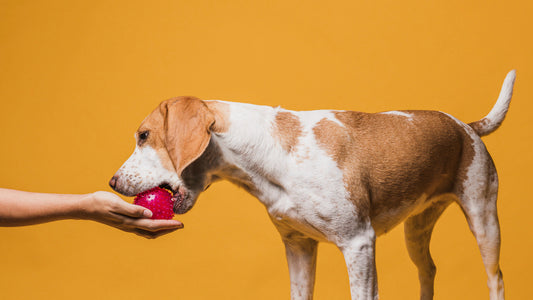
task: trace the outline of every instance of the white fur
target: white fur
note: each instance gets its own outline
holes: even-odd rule
[[[514,82],[516,77],[516,71],[512,69],[507,75],[502,86],[499,96],[496,103],[492,109],[489,113],[485,118],[489,121],[489,124],[487,125],[488,131],[492,131],[496,129],[500,125],[504,119],[509,107],[509,104],[512,98]]]
[[[497,213],[497,205],[496,205],[498,186],[498,177],[495,168],[486,148],[480,137],[476,134],[472,128],[449,114],[443,113],[460,125],[470,137],[474,153],[471,164],[468,168],[466,179],[462,184],[463,191],[459,196],[461,200],[460,204],[463,209],[472,232],[476,238],[480,249],[488,278],[488,285],[490,292],[490,300],[504,299],[504,292],[503,281],[499,265],[500,231]],[[506,83],[510,76],[509,74],[506,79]]]
[[[381,114],[385,114],[394,115],[405,117],[410,121],[414,120],[413,119],[413,115],[409,113],[398,111],[389,111],[385,112],[381,112]]]
[[[317,143],[312,129],[320,120],[325,119],[340,123],[330,111],[291,112],[297,116],[302,126],[302,134],[294,152],[288,153],[280,146],[273,133],[275,116],[280,111],[287,111],[266,106],[252,106],[248,104],[230,103],[230,122],[231,126],[227,132],[213,135],[213,139],[224,154],[224,161],[236,166],[249,176],[258,190],[256,196],[266,207],[272,218],[278,223],[282,223],[319,241],[340,242],[339,236],[355,226],[356,207],[348,199],[348,194],[343,183],[343,173],[337,165]],[[336,214],[335,219],[329,220],[332,214]],[[340,210],[344,215],[337,215]]]
[[[359,218],[357,208],[350,199],[343,180],[344,174],[335,161],[317,143],[313,129],[321,120],[329,120],[344,127],[331,111],[323,110],[317,111],[295,112],[263,106],[226,102],[230,107],[230,129],[226,132],[213,135],[213,140],[222,151],[224,161],[239,168],[250,178],[257,190],[254,195],[266,206],[268,212],[283,238],[287,249],[287,256],[291,277],[291,291],[292,299],[310,299],[314,282],[314,262],[316,258],[316,243],[309,241],[321,241],[333,243],[344,249],[347,262],[351,267],[350,276],[352,291],[366,290],[365,295],[373,299],[378,295],[374,276],[370,276],[364,281],[356,280],[357,274],[374,265],[374,249],[375,234],[370,224]],[[279,111],[289,112],[297,117],[301,125],[301,134],[293,152],[285,151],[274,136],[276,115]],[[363,253],[358,252],[363,240],[367,250]],[[305,276],[309,271],[313,276]]]
[[[161,160],[157,152],[147,144],[143,146],[137,146],[133,153],[117,172],[114,177],[118,180],[117,185],[121,186],[123,190],[121,191],[124,195],[133,196],[141,192],[159,185],[163,182],[167,182],[171,186],[176,189],[181,185],[181,181],[175,172],[173,172],[163,167]]]

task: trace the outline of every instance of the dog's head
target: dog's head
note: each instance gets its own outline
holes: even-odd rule
[[[211,137],[211,128],[215,121],[214,115],[202,100],[192,97],[179,97],[164,101],[142,122],[135,134],[136,144],[135,151],[110,180],[109,184],[116,191],[126,196],[133,196],[139,193],[157,186],[171,190],[175,199],[174,211],[179,214],[184,213],[191,209],[200,193],[213,181],[207,174],[207,167],[203,164],[197,162],[207,151]]]

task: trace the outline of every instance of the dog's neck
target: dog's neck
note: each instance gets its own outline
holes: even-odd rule
[[[244,188],[268,206],[273,201],[284,193],[286,188],[283,184],[283,177],[287,169],[287,156],[279,142],[273,134],[276,116],[280,109],[272,107],[228,102],[230,109],[229,120],[223,120],[229,126],[225,132],[213,133],[212,138],[213,146],[219,154],[221,159],[218,170],[214,171],[215,176],[228,180]]]

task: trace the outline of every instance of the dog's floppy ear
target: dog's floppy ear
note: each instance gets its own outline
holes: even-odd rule
[[[184,169],[195,160],[200,157],[207,147],[211,138],[210,128],[213,124],[215,119],[213,114],[202,100],[194,97],[178,97],[166,101],[162,103],[160,108],[162,113],[165,117],[165,145],[178,176],[180,176]]]

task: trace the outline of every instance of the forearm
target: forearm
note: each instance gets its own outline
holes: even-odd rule
[[[81,203],[88,195],[51,194],[43,193],[36,193],[6,189],[0,188],[0,226],[17,226],[30,225],[64,219],[74,219],[81,218],[83,214]]]
[[[128,203],[112,193],[100,191],[83,195],[34,193],[0,188],[0,226],[23,226],[65,219],[83,219],[92,220],[115,227],[122,230],[140,235],[147,238],[155,238],[184,227],[182,223],[176,220],[157,220],[149,219],[153,213],[144,207]]]

